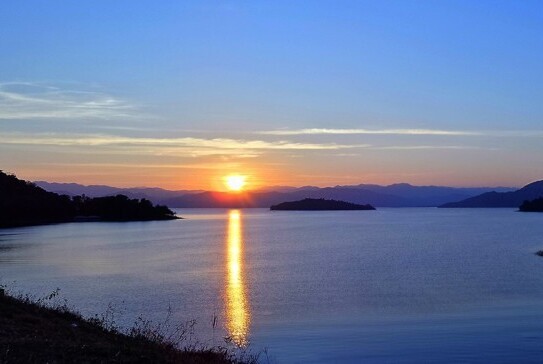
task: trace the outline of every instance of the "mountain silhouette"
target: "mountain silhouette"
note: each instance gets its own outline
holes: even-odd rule
[[[543,180],[541,181],[537,181],[529,184],[516,191],[508,192],[496,192],[496,191],[484,193],[479,195],[456,202],[448,203],[438,206],[444,208],[476,208],[481,207],[481,208],[504,207],[519,207],[525,200],[532,200],[543,197]]]
[[[75,183],[54,183],[43,181],[35,181],[35,185],[39,186],[47,191],[54,192],[59,194],[72,196],[85,195],[89,197],[94,197],[113,196],[119,194],[127,195],[127,197],[140,199],[144,198],[152,201],[159,204],[162,200],[192,193],[204,192],[200,190],[193,191],[191,190],[169,190],[153,187],[140,187],[122,188],[103,185],[83,185]]]
[[[95,197],[122,194],[131,198],[148,199],[154,203],[174,207],[185,208],[216,207],[231,208],[254,207],[267,207],[281,202],[299,200],[306,198],[322,198],[339,200],[362,204],[368,203],[378,207],[435,207],[448,202],[461,200],[491,191],[508,192],[516,189],[507,187],[487,187],[465,188],[438,186],[416,186],[406,183],[401,183],[384,186],[372,184],[346,185],[341,185],[330,187],[302,186],[304,187],[271,186],[252,191],[240,193],[234,193],[210,191],[180,190],[174,191],[157,188],[140,187],[134,188],[120,188],[101,185],[94,185],[88,186],[71,183],[51,183],[39,181],[35,183],[48,191],[72,196],[85,194],[86,196]]]
[[[226,208],[245,207],[266,207],[286,201],[294,201],[308,198],[321,199],[319,198],[339,200],[359,204],[369,204],[380,207],[434,207],[444,203],[473,196],[491,190],[491,188],[461,188],[430,186],[414,186],[407,184],[398,184],[389,186],[367,185],[326,187],[324,188],[312,187],[283,190],[282,191],[250,192],[235,194],[220,192],[209,192],[193,193],[161,201],[161,203],[171,207],[187,208],[208,207],[222,207]],[[507,188],[500,188],[504,190],[512,190]]]

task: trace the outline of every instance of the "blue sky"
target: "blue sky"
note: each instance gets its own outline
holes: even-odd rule
[[[252,175],[254,184],[320,185],[409,182],[419,184],[480,185],[521,185],[543,177],[543,70],[543,4],[538,1],[370,1],[256,2],[238,1],[3,1],[0,7],[0,167],[26,178],[120,185],[154,185],[171,188],[213,188],[221,174],[233,172]]]

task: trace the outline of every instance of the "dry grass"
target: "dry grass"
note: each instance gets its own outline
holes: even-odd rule
[[[193,364],[204,363],[231,364],[258,363],[258,355],[245,355],[241,358],[232,354],[232,351],[225,347],[207,348],[194,345],[181,348],[184,341],[191,335],[194,321],[172,327],[170,315],[162,322],[155,324],[140,317],[133,328],[126,333],[122,333],[115,325],[112,311],[90,319],[86,319],[69,309],[65,303],[52,306],[47,303],[58,296],[58,290],[41,299],[34,299],[28,296],[13,296],[5,293],[4,289],[0,287],[0,363],[184,363]]]

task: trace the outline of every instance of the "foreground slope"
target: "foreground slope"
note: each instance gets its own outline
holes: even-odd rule
[[[134,331],[129,335],[123,334],[113,329],[108,329],[98,320],[86,320],[64,308],[52,309],[25,299],[19,299],[6,295],[0,288],[0,363],[185,363],[189,364],[206,363],[231,363],[238,362],[225,351],[201,350],[180,350],[172,343],[163,340],[159,337],[153,338],[153,332]]]

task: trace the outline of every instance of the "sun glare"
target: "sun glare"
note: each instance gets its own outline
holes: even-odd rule
[[[225,177],[224,178],[225,184],[229,191],[242,191],[246,184],[246,178],[248,177],[241,175],[230,175]]]

